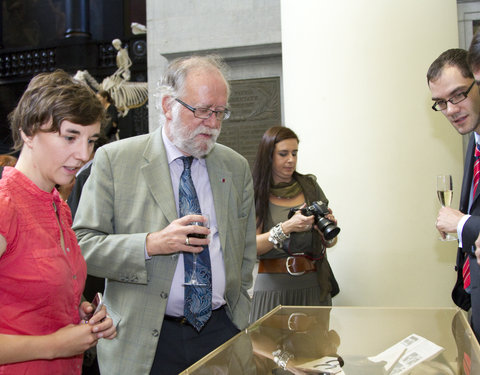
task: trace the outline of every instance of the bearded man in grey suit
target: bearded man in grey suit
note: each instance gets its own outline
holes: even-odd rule
[[[97,151],[90,176],[83,190],[74,225],[82,251],[87,261],[89,274],[106,279],[105,302],[117,327],[118,338],[97,348],[101,374],[177,374],[232,337],[247,325],[251,301],[246,290],[251,287],[253,269],[256,257],[255,218],[251,173],[246,159],[227,147],[216,143],[223,119],[228,118],[229,85],[223,72],[223,61],[213,56],[176,59],[168,67],[161,85],[161,103],[164,119],[163,126],[152,133],[112,143]],[[184,262],[188,253],[202,253],[208,244],[211,272],[211,314],[204,325],[196,328],[184,318],[184,293],[185,289]],[[199,215],[179,216],[179,186],[184,167],[183,156],[193,156],[191,174],[202,213],[210,216],[210,228],[190,224],[204,219]],[[186,237],[191,233],[208,234],[207,238]]]

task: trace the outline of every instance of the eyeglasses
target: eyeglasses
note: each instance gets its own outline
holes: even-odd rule
[[[468,95],[475,83],[475,81],[473,81],[469,88],[468,87],[467,91],[461,92],[455,95],[449,99],[447,100],[437,100],[432,107],[433,110],[437,111],[441,111],[447,109],[447,102],[449,102],[452,104],[457,104],[461,102],[466,99]]]
[[[221,110],[214,110],[207,108],[195,108],[187,104],[180,100],[179,98],[174,99],[186,108],[193,112],[194,116],[197,118],[202,119],[206,119],[210,118],[213,113],[215,113],[216,119],[219,121],[226,120],[230,117],[231,113],[229,109],[226,108]]]

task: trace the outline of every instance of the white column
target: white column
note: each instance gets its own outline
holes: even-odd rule
[[[157,87],[157,83],[161,78],[169,62],[161,54],[162,49],[161,46],[165,42],[161,33],[162,25],[162,9],[159,5],[158,0],[147,0],[146,4],[147,6],[147,52],[149,103],[149,130],[152,131],[159,127],[159,112],[156,107],[156,105],[161,105],[156,100],[155,95]]]

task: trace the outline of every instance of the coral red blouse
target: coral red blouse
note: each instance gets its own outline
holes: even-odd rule
[[[78,310],[86,277],[86,263],[82,256],[74,233],[71,228],[72,222],[70,210],[60,197],[56,189],[49,193],[43,191],[17,169],[6,167],[0,180],[0,234],[5,237],[7,244],[6,250],[0,258],[0,333],[18,335],[43,335],[52,333],[69,324],[77,324],[81,321]],[[11,364],[0,366],[0,374],[81,374],[82,355],[70,358],[61,358],[53,360],[40,360]],[[57,211],[64,238],[65,251],[61,248],[60,231],[55,212]]]

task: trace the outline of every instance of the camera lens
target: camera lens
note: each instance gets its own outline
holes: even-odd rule
[[[329,241],[333,239],[339,234],[340,230],[340,228],[336,227],[336,226],[332,224],[328,226],[327,226],[324,231],[323,233],[326,240]]]
[[[325,239],[327,240],[331,240],[335,238],[338,234],[340,232],[340,228],[339,228],[329,220],[323,217],[319,216],[317,216],[318,221],[317,224],[318,227],[323,234]]]

